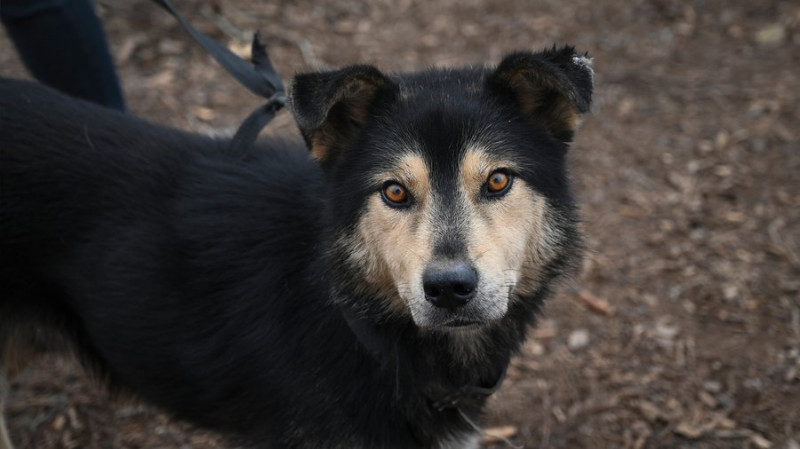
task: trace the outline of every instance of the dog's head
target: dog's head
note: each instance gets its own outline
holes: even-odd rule
[[[587,111],[591,102],[592,76],[590,60],[568,48],[532,53],[516,53],[505,57],[498,67],[433,70],[407,75],[387,76],[371,66],[355,66],[328,72],[299,75],[294,80],[291,96],[296,120],[314,158],[320,162],[327,176],[332,278],[341,295],[363,307],[384,313],[410,315],[418,327],[442,329],[480,325],[502,319],[513,303],[535,295],[558,272],[572,252],[575,228],[564,163],[565,153],[581,114]]]

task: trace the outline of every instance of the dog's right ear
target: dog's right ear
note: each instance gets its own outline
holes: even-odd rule
[[[374,67],[366,65],[359,65],[332,71],[295,75],[290,92],[291,103],[297,124],[314,158],[321,162],[328,162],[337,150],[348,144],[367,119],[371,110],[378,102],[390,100],[398,90],[396,84]]]

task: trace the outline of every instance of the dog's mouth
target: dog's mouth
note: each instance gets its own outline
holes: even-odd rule
[[[447,322],[441,327],[450,328],[465,328],[476,327],[481,326],[484,322],[476,320],[459,319],[455,319]]]
[[[480,295],[460,309],[448,309],[440,307],[436,307],[428,301],[421,298],[409,302],[412,318],[417,327],[436,331],[452,332],[469,331],[479,331],[502,319],[505,315],[509,299],[485,295]]]
[[[478,331],[486,326],[490,321],[472,319],[456,318],[455,319],[444,321],[443,323],[427,326],[427,329],[434,331],[449,333],[453,332],[457,333]]]

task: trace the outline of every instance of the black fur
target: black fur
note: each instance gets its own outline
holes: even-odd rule
[[[430,447],[470,429],[455,409],[436,411],[429,402],[461,385],[489,385],[505,370],[554,279],[575,258],[578,239],[564,165],[565,146],[515,104],[516,86],[508,85],[501,73],[487,69],[435,70],[391,78],[368,66],[297,77],[292,98],[300,129],[310,144],[323,131],[328,147],[319,166],[301,145],[276,139],[261,141],[244,162],[227,156],[225,142],[170,129],[66,97],[33,83],[0,80],[0,236],[3,245],[0,254],[0,344],[19,331],[47,328],[65,334],[81,356],[115,385],[132,391],[184,419],[265,447]],[[549,278],[542,289],[511,308],[501,323],[490,329],[480,362],[459,359],[449,352],[448,335],[419,331],[408,318],[383,316],[368,293],[351,288],[358,281],[331,244],[340,231],[352,227],[374,186],[364,184],[361,174],[384,162],[394,147],[412,136],[423,144],[433,170],[450,173],[466,138],[476,135],[498,143],[497,149],[524,163],[522,177],[555,205],[564,237],[560,256],[546,270]],[[567,98],[582,113],[588,106],[592,88],[584,83],[585,71],[568,67],[548,53],[514,55],[499,66],[529,73],[548,63],[534,81],[539,89]],[[375,359],[354,334],[342,314],[341,305],[357,307],[398,350],[399,367]],[[479,418],[482,400],[463,410],[474,419]]]

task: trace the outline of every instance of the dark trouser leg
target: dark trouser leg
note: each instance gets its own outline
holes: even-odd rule
[[[38,80],[65,93],[109,107],[121,110],[125,109],[124,100],[101,23],[95,13],[90,0],[1,0],[0,5],[0,17],[27,68]]]
[[[2,360],[0,360],[0,449],[12,449],[13,447],[10,441],[4,419],[4,406],[6,397],[8,393],[8,384],[5,375]],[[2,347],[0,347],[0,355],[2,355]]]

